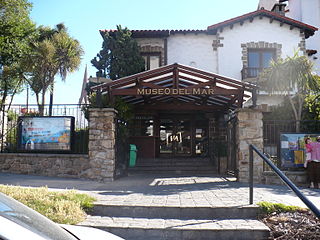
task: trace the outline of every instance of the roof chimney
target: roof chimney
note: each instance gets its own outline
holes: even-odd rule
[[[280,15],[285,16],[285,10],[286,4],[282,3],[276,3],[271,10],[272,11]]]

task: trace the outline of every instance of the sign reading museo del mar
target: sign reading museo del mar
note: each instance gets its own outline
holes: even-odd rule
[[[191,88],[193,89],[181,88],[177,89],[173,88],[168,88],[150,89],[138,88],[137,91],[137,95],[213,95],[214,93],[214,89],[210,88]]]

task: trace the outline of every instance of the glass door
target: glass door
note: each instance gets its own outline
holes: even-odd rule
[[[175,142],[174,143],[175,150],[175,154],[178,155],[182,156],[191,155],[192,151],[191,150],[191,121],[188,119],[183,120],[181,119],[177,119],[175,129],[176,129],[175,134],[179,137],[177,137]]]
[[[173,136],[172,138],[174,126],[173,121],[172,119],[161,119],[160,122],[160,154],[164,154],[168,155],[173,154]]]
[[[160,119],[160,154],[170,156],[188,156],[192,154],[191,147],[191,123],[190,119],[174,118],[170,118],[166,119]]]

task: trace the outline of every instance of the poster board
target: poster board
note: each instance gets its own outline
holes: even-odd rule
[[[316,141],[316,137],[320,135],[320,133],[316,134],[317,133],[281,133],[280,136],[280,147],[281,167],[284,168],[292,168],[303,167],[306,155],[305,140],[309,136],[313,142]]]
[[[72,139],[74,131],[74,117],[70,116],[57,116],[55,117],[19,117],[18,122],[18,150],[26,152],[34,152],[63,151],[63,152],[72,150]]]

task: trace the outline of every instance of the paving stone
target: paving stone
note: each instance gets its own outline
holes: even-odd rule
[[[234,217],[240,214],[237,209],[243,207],[248,208],[249,196],[249,189],[248,184],[236,182],[234,178],[228,178],[217,176],[150,176],[142,175],[131,176],[108,183],[101,183],[83,180],[10,174],[0,173],[1,183],[5,184],[36,187],[45,186],[52,190],[78,189],[97,198],[97,205],[107,205],[106,213],[111,212],[111,216],[91,216],[83,224],[99,227],[112,232],[117,235],[130,236],[126,239],[143,240],[167,240],[172,239],[177,240],[181,239],[185,240],[218,239],[261,239],[266,232],[258,232],[261,223],[251,218],[241,220]],[[286,186],[264,185],[254,184],[254,203],[265,201],[305,207],[304,203],[291,192]],[[320,209],[320,190],[310,189],[302,189],[303,193]],[[117,208],[122,208],[124,213],[121,217]],[[149,217],[144,217],[145,213],[149,211]],[[247,208],[240,211],[252,211]],[[253,204],[252,208],[257,207]],[[128,214],[131,210],[132,214]]]

